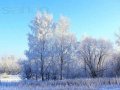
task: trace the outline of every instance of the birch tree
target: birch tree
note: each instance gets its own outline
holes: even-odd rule
[[[35,68],[33,68],[38,70],[35,70],[36,72],[36,80],[38,77],[39,73],[41,73],[41,77],[43,81],[44,80],[45,60],[47,57],[47,45],[49,37],[49,33],[51,32],[53,23],[53,19],[52,15],[45,12],[41,13],[42,12],[38,12],[36,16],[32,21],[30,25],[31,31],[31,33],[29,33],[28,38],[29,43],[28,46],[29,44],[29,49],[26,53],[26,54],[28,58],[31,62],[32,65],[34,63],[35,64]]]

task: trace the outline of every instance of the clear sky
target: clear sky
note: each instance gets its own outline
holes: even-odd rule
[[[18,56],[18,57],[23,56],[24,52],[27,48],[27,34],[30,30],[28,26],[30,22],[34,17],[38,9],[43,11],[45,10],[51,13],[52,13],[56,20],[60,15],[62,15],[67,16],[70,20],[71,25],[70,27],[71,31],[75,33],[77,35],[78,39],[83,35],[86,34],[97,38],[102,37],[109,39],[112,41],[116,40],[115,39],[114,33],[119,29],[120,25],[120,0],[1,0],[0,3],[0,56],[4,55],[8,55],[10,54]]]

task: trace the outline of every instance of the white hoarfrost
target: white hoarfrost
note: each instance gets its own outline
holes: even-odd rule
[[[55,80],[51,81],[53,80],[49,81],[43,81],[45,82],[40,81],[32,80],[23,81],[15,82],[16,81],[7,82],[1,81],[0,84],[0,90],[120,90],[120,78],[98,78],[94,79],[90,78],[85,78],[87,79],[79,79],[69,80],[53,81]]]

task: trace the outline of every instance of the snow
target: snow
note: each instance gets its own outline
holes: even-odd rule
[[[21,79],[19,75],[10,75],[2,74],[4,75],[0,75],[0,81],[3,82],[17,82],[21,81]]]
[[[57,87],[51,86],[42,87],[38,86],[2,86],[1,88],[0,86],[0,90],[120,90],[120,86],[114,86],[116,87],[110,86],[98,88],[96,87],[97,88],[93,87],[85,87],[81,86],[83,87],[79,86],[65,86],[67,87],[61,86],[55,86]]]
[[[98,89],[100,90],[120,90],[120,85],[106,85],[108,86],[103,86]]]
[[[41,80],[37,81],[33,80],[21,80],[20,76],[18,75],[1,75],[0,78],[0,90],[120,90],[120,79],[118,78],[106,78],[90,79],[91,78],[85,79],[85,78],[70,80],[61,80],[53,81],[55,80],[47,81],[42,82]]]

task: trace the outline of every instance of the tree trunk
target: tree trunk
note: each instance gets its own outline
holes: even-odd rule
[[[43,82],[44,80],[44,69],[43,71],[44,67],[44,63],[43,56],[41,53],[41,77]]]
[[[61,56],[61,61],[60,72],[60,80],[64,79],[63,78],[63,58]]]

